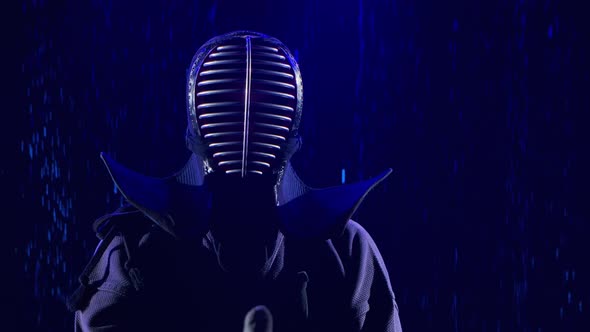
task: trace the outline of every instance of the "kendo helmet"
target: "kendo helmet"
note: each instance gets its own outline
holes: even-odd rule
[[[203,160],[205,175],[214,173],[223,176],[244,178],[261,177],[277,178],[283,170],[289,158],[300,146],[298,131],[302,113],[303,91],[300,69],[290,50],[276,38],[252,31],[235,31],[212,38],[199,48],[193,58],[189,68],[186,90],[188,121],[187,136],[187,146]]]

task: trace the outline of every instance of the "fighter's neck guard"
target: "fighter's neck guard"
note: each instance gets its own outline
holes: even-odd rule
[[[162,178],[149,177],[127,169],[104,153],[101,153],[101,157],[118,189],[127,201],[141,211],[156,224],[175,237],[187,237],[202,236],[209,231],[209,216],[211,204],[211,196],[203,184],[204,171],[197,156],[193,154],[183,169],[171,176]],[[346,224],[371,189],[381,182],[391,173],[391,168],[374,178],[356,183],[320,189],[310,188],[301,181],[289,163],[288,163],[281,181],[276,188],[279,216],[280,230],[288,238],[295,238],[303,240],[314,239],[326,239],[339,235],[343,230]]]

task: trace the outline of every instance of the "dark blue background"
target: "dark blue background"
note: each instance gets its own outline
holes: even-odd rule
[[[582,4],[553,1],[311,1],[125,1],[22,1],[16,12],[16,68],[17,78],[9,96],[2,142],[6,148],[0,168],[1,185],[6,191],[3,210],[18,215],[4,218],[4,238],[10,249],[9,309],[17,330],[63,331],[73,328],[73,316],[65,310],[64,297],[74,289],[77,277],[98,242],[91,230],[92,220],[120,205],[120,199],[97,155],[105,150],[126,166],[152,176],[167,176],[182,166],[188,155],[183,139],[186,123],[184,99],[185,74],[193,53],[209,38],[236,29],[252,29],[277,37],[291,49],[299,61],[304,81],[303,148],[294,158],[295,167],[310,185],[321,187],[368,178],[391,166],[395,173],[370,196],[354,218],[372,233],[387,263],[405,331],[587,331],[590,310],[589,219],[588,135],[590,104],[590,36]]]

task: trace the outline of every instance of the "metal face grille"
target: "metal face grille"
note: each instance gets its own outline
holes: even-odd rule
[[[196,75],[194,100],[196,121],[201,135],[207,145],[210,166],[215,170],[244,177],[250,174],[260,175],[272,172],[277,169],[281,161],[283,146],[293,128],[296,116],[297,96],[297,84],[294,70],[285,51],[261,38],[247,36],[229,40],[213,48],[205,58]]]

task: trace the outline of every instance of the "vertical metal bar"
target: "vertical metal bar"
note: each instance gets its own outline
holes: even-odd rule
[[[243,179],[247,173],[247,165],[249,125],[249,119],[251,80],[251,37],[247,35],[246,40],[246,76],[244,102],[244,124],[243,143],[242,160],[242,164],[241,175]]]

